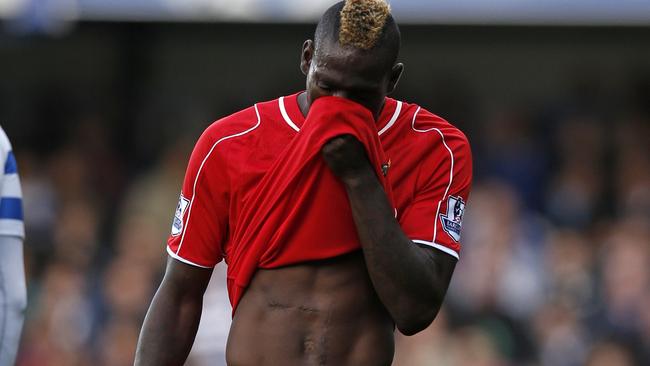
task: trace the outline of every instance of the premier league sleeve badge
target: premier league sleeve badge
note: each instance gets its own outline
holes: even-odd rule
[[[183,221],[185,213],[190,201],[181,194],[179,200],[175,213],[172,225],[171,236],[177,236],[181,234],[183,229]]]
[[[456,242],[460,241],[462,221],[465,208],[465,203],[461,197],[456,197],[450,196],[448,200],[446,213],[440,214],[440,218],[443,230]]]

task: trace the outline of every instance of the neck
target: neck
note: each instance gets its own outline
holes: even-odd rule
[[[299,106],[299,108],[304,117],[306,118],[308,114],[310,106],[310,104],[307,97],[307,92],[303,92],[299,94],[297,98],[297,102]]]

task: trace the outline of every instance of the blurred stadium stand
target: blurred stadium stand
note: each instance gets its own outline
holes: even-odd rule
[[[0,17],[20,17],[37,12],[50,18],[67,21],[80,19],[87,20],[184,21],[210,20],[227,21],[247,21],[296,22],[315,21],[332,2],[331,0],[311,0],[307,2],[300,0],[134,0],[0,0]],[[402,22],[429,24],[433,23],[490,24],[590,24],[645,25],[650,19],[650,3],[642,0],[619,0],[615,2],[594,0],[575,0],[568,2],[561,0],[549,0],[542,2],[534,0],[467,0],[462,2],[451,0],[424,1],[420,0],[395,0],[390,2],[394,13]]]
[[[626,366],[650,364],[650,13],[647,2],[628,0],[609,4],[603,1],[545,2],[542,10],[538,2],[478,1],[472,14],[453,1],[423,2],[412,0],[392,2],[403,30],[405,74],[395,98],[416,102],[453,122],[468,134],[474,151],[476,181],[467,211],[461,257],[443,312],[431,328],[416,337],[399,337],[395,366],[456,365]],[[206,1],[0,0],[0,123],[13,140],[23,180],[28,237],[26,243],[30,302],[18,366],[130,365],[141,321],[164,268],[164,247],[189,153],[200,132],[212,121],[257,102],[300,90],[305,83],[298,67],[300,45],[314,31],[311,22],[330,1],[314,1],[300,9],[293,1]],[[229,318],[221,265],[207,295],[208,308],[189,365],[220,365],[213,360],[222,357]]]

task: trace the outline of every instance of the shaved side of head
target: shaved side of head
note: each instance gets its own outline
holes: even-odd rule
[[[320,48],[336,45],[357,49],[361,51],[375,54],[379,53],[386,61],[387,67],[392,67],[396,62],[401,44],[401,35],[398,27],[390,11],[389,5],[383,0],[346,0],[338,3],[329,8],[320,19],[315,34],[315,47],[317,55]]]

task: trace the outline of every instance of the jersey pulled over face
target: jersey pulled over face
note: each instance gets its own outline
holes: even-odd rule
[[[211,268],[228,256],[238,244],[231,241],[231,236],[243,207],[266,172],[287,145],[299,132],[305,118],[300,111],[297,101],[298,93],[268,102],[264,102],[215,122],[201,136],[191,156],[179,201],[174,217],[167,249],[170,256],[189,265]],[[459,257],[463,214],[470,190],[472,174],[471,152],[465,135],[448,122],[416,105],[386,98],[385,105],[376,122],[377,131],[387,159],[380,169],[391,185],[396,209],[395,215],[404,232],[413,242],[439,250],[455,258]],[[284,258],[277,262],[287,265],[320,258],[315,247],[309,246],[310,253],[293,253],[291,258]],[[332,222],[323,224],[336,225],[336,215],[332,215]]]

